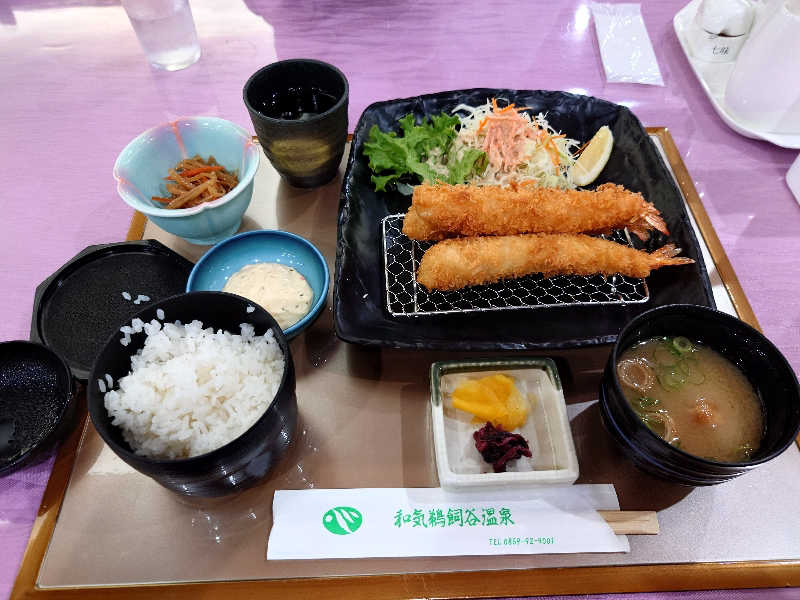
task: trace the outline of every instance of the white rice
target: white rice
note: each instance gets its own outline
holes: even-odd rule
[[[113,388],[113,379],[111,375],[107,373],[104,376],[109,388]]]
[[[105,405],[114,425],[121,427],[125,439],[137,454],[155,458],[182,458],[206,453],[231,441],[246,431],[265,411],[277,392],[284,370],[283,356],[271,330],[263,336],[255,336],[252,325],[240,324],[241,336],[204,327],[199,320],[184,325],[153,321],[147,324],[131,322],[134,330],[143,330],[147,335],[144,347],[131,358],[131,372],[118,380],[118,389],[105,393]]]
[[[122,292],[122,296],[126,301],[130,301],[132,297],[130,293],[126,291],[124,291]]]
[[[106,386],[105,382],[101,379],[97,379],[98,387],[102,393],[105,393],[107,389]]]
[[[164,309],[158,308],[156,312],[156,315],[158,319],[163,321],[165,318],[165,314],[163,310]]]
[[[251,305],[248,305],[246,308],[246,312],[249,313],[251,313],[255,311],[255,307]]]

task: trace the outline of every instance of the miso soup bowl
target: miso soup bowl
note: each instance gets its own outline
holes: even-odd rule
[[[600,390],[601,416],[606,429],[636,466],[645,472],[673,482],[690,486],[712,485],[730,480],[778,456],[794,442],[800,428],[800,390],[795,372],[780,352],[763,334],[735,317],[709,308],[692,305],[669,305],[653,309],[640,315],[623,328],[613,348],[603,375]],[[760,448],[747,461],[732,463],[718,462],[689,454],[669,444],[648,428],[625,399],[615,367],[622,353],[636,343],[658,336],[682,336],[699,341],[723,355],[741,370],[755,389],[761,401],[764,424]]]
[[[276,395],[265,389],[263,393],[264,413],[240,436],[207,453],[187,458],[173,459],[150,458],[137,454],[125,440],[121,429],[113,424],[104,404],[104,394],[98,381],[109,374],[115,383],[130,372],[132,355],[142,348],[146,337],[145,333],[132,333],[130,342],[126,347],[119,342],[123,335],[118,332],[111,336],[97,358],[87,384],[88,409],[93,425],[108,446],[128,465],[172,491],[182,495],[204,497],[221,496],[241,491],[256,484],[268,475],[288,449],[294,439],[297,423],[296,378],[289,346],[279,326],[267,311],[238,296],[221,292],[204,291],[180,294],[151,304],[133,317],[148,322],[159,317],[159,309],[163,310],[165,322],[201,320],[204,326],[239,334],[241,322],[252,324],[256,335],[264,335],[269,328],[273,331],[284,360],[283,374]]]

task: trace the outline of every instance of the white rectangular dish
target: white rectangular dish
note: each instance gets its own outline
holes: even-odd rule
[[[562,389],[555,363],[547,358],[522,358],[463,361],[436,362],[431,367],[431,396],[433,435],[438,475],[441,487],[452,489],[518,486],[569,485],[578,478],[579,468]],[[502,373],[513,378],[520,392],[530,400],[531,408],[526,424],[512,432],[521,434],[528,442],[532,454],[531,458],[523,457],[510,461],[506,472],[494,473],[491,464],[485,462],[476,448],[473,433],[484,424],[473,422],[472,415],[453,407],[452,391],[466,379]]]

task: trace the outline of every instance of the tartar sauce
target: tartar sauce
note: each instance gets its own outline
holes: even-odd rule
[[[274,317],[282,329],[286,329],[297,322],[309,312],[313,298],[313,291],[303,276],[293,268],[277,263],[257,263],[245,266],[230,277],[223,290],[246,298],[260,305]]]

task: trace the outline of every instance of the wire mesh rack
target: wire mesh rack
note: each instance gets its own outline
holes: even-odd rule
[[[585,276],[569,275],[547,277],[537,274],[486,285],[475,286],[454,291],[429,291],[416,283],[415,274],[423,254],[435,242],[418,242],[402,234],[403,213],[384,217],[382,224],[387,309],[392,316],[413,316],[560,306],[642,303],[650,299],[646,280],[616,275],[609,278],[601,275]],[[631,246],[631,241],[627,231],[615,231],[608,239]]]

